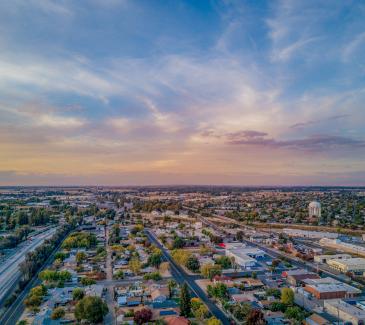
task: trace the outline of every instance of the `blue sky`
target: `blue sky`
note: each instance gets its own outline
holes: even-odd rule
[[[365,4],[360,1],[178,1],[98,0],[82,1],[14,0],[0,3],[0,151],[0,184],[195,184],[281,185],[312,184],[365,185],[365,109]]]

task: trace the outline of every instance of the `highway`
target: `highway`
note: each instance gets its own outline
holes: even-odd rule
[[[146,234],[151,242],[155,244],[162,252],[165,259],[170,263],[171,267],[170,271],[175,279],[179,284],[187,283],[188,286],[194,295],[199,298],[205,303],[212,315],[221,321],[223,325],[229,325],[230,321],[223,311],[218,308],[215,303],[210,300],[202,289],[196,284],[195,280],[200,277],[188,275],[172,258],[169,253],[164,246],[162,246],[158,240],[152,232],[146,229]]]
[[[9,291],[14,288],[21,275],[19,268],[20,263],[24,261],[25,257],[28,252],[32,251],[43,243],[45,239],[49,238],[56,232],[56,228],[52,228],[34,237],[31,242],[24,246],[19,249],[16,253],[11,256],[0,265],[0,304],[3,304],[7,297]]]

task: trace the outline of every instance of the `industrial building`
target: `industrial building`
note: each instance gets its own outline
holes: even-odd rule
[[[322,246],[331,248],[345,252],[359,255],[364,256],[365,256],[365,246],[356,245],[344,242],[338,239],[335,239],[324,238],[320,239],[319,244]]]
[[[225,253],[226,256],[233,257],[236,264],[243,268],[247,268],[252,267],[256,265],[256,261],[255,258],[257,258],[264,257],[265,253],[261,250],[253,247],[236,247],[228,246],[233,248],[226,248]]]
[[[352,298],[361,294],[361,290],[347,284],[339,281],[333,278],[328,277],[324,278],[314,279],[309,279],[303,280],[305,285],[304,290],[311,294],[318,299],[325,299],[348,298]]]
[[[346,302],[340,299],[336,299],[332,300],[328,300],[324,301],[324,308],[327,313],[337,318],[338,318],[344,322],[348,322],[352,324],[360,324],[365,321],[365,311],[357,306]]]
[[[327,261],[327,264],[332,268],[344,273],[351,272],[355,274],[363,274],[365,271],[365,258],[349,258],[347,259],[331,259]]]
[[[284,227],[283,232],[284,233],[291,237],[299,237],[316,239],[327,238],[332,238],[334,239],[338,237],[337,233],[326,232],[316,231],[311,231],[299,229],[285,228]]]
[[[332,255],[318,255],[314,256],[314,262],[319,263],[323,263],[323,264],[327,263],[328,260],[335,259],[347,259],[352,258],[352,256],[348,254],[336,254]]]

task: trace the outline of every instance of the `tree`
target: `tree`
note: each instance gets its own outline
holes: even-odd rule
[[[238,304],[234,306],[232,312],[235,318],[238,320],[243,322],[247,317],[251,311],[252,309],[251,305],[248,303],[244,303],[242,304]]]
[[[30,295],[34,295],[42,297],[43,296],[47,294],[47,287],[43,285],[38,285],[40,286],[37,286],[31,289],[30,294]]]
[[[281,302],[286,305],[289,306],[293,305],[294,301],[294,293],[292,289],[288,288],[283,288],[281,292]]]
[[[65,316],[65,311],[62,307],[58,307],[54,309],[51,315],[51,319],[54,320],[60,319],[61,318]]]
[[[82,285],[87,286],[95,284],[96,282],[95,280],[88,277],[84,277],[80,279],[82,280],[80,281]]]
[[[268,288],[266,291],[266,295],[268,296],[272,296],[278,299],[281,297],[281,291],[279,289],[275,288]]]
[[[210,279],[217,275],[221,275],[222,272],[221,267],[220,265],[206,264],[201,267],[201,273],[203,277]]]
[[[77,252],[76,254],[76,258],[75,256],[77,264],[81,264],[85,259],[86,261],[87,255],[84,253],[86,252]]]
[[[212,317],[208,319],[206,323],[206,325],[222,325],[221,321],[214,317]]]
[[[162,261],[162,254],[161,250],[157,249],[149,256],[148,260],[148,264],[157,268],[159,267]]]
[[[188,258],[188,259],[185,266],[191,271],[194,272],[198,272],[200,268],[200,264],[199,261],[196,256],[192,255]]]
[[[144,308],[140,310],[135,312],[134,317],[134,322],[139,325],[146,323],[148,323],[152,318],[152,312],[151,310],[147,308]]]
[[[182,316],[189,317],[191,313],[191,299],[187,284],[185,282],[182,286],[180,296],[180,315]]]
[[[231,259],[227,256],[221,256],[219,257],[215,260],[216,264],[221,265],[222,268],[225,269],[231,268],[232,264]]]
[[[249,313],[246,319],[246,324],[249,325],[264,325],[267,323],[264,317],[264,315],[262,311],[258,309],[252,309]]]
[[[244,232],[242,231],[238,231],[236,235],[237,240],[239,241],[243,241],[244,237]]]
[[[34,295],[30,295],[32,296],[28,296],[24,301],[24,303],[26,307],[32,310],[34,310],[40,306],[42,302],[42,297],[40,296]]]
[[[227,286],[223,283],[219,283],[221,282],[218,283],[214,285],[208,285],[207,288],[208,295],[219,299],[222,300],[224,300],[228,298],[228,290]]]
[[[82,299],[85,295],[85,293],[83,289],[81,288],[75,288],[72,292],[72,296],[74,301],[78,301]]]
[[[169,294],[169,298],[172,298],[175,287],[176,289],[177,284],[174,280],[170,279],[169,281],[168,279],[168,286]]]
[[[185,245],[185,241],[181,237],[177,237],[177,235],[174,239],[172,248],[175,249],[179,249],[184,247]]]
[[[80,300],[76,305],[75,310],[75,317],[78,321],[85,320],[92,323],[97,323],[102,322],[104,317],[108,312],[108,308],[106,304],[100,297],[90,296],[86,296]]]
[[[304,312],[299,307],[295,306],[291,307],[288,307],[286,311],[285,310],[285,315],[287,318],[296,320],[296,321],[300,322],[304,320],[305,316]]]
[[[278,311],[285,312],[285,311],[287,308],[287,306],[281,302],[275,301],[270,305],[270,310],[274,312]]]
[[[141,268],[141,264],[138,258],[137,257],[133,257],[129,262],[129,264],[128,264],[131,271],[135,274],[139,274]]]
[[[185,250],[181,249],[177,249],[173,251],[172,251],[171,255],[176,262],[181,265],[186,265],[187,261],[191,255],[191,253]]]
[[[28,325],[28,322],[25,320],[21,320],[17,322],[16,325]]]
[[[194,316],[199,319],[202,320],[209,316],[209,311],[206,305],[202,304],[201,305],[201,306],[193,312]]]

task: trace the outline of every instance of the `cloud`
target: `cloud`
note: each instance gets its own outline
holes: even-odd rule
[[[315,151],[325,151],[323,152],[334,150],[341,148],[361,149],[365,148],[365,141],[341,136],[329,135],[313,135],[305,138],[289,140],[282,140],[266,137],[268,134],[264,132],[254,131],[246,132],[248,131],[243,131],[232,138],[231,134],[227,134],[227,143],[231,145],[246,145],[259,147],[282,148],[294,150]]]
[[[350,42],[345,45],[342,51],[342,58],[345,62],[349,61],[351,57],[365,41],[365,32],[362,32],[354,37]]]
[[[271,56],[271,60],[274,61],[286,61],[290,59],[295,53],[302,49],[306,46],[321,39],[321,37],[312,37],[310,38],[297,40],[290,44],[285,45],[285,47],[276,49],[272,55]]]
[[[295,123],[289,127],[293,129],[300,128],[323,122],[330,121],[335,121],[346,118],[350,116],[350,114],[342,114],[338,115],[330,116],[331,117],[315,120],[310,120],[310,121]]]

